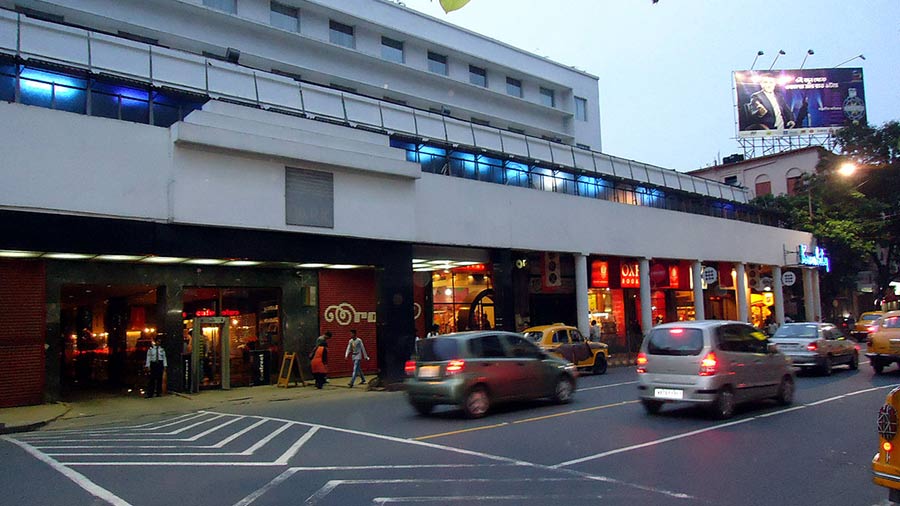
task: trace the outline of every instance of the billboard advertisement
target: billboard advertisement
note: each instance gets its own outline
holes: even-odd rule
[[[829,133],[849,124],[866,124],[866,111],[862,68],[832,68],[764,71],[737,71],[733,73],[738,123],[738,137],[745,138],[779,136],[791,136]]]

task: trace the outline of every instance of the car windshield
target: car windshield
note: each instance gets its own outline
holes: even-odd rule
[[[876,320],[881,317],[881,315],[879,314],[865,314],[861,316],[861,320],[872,321]]]
[[[541,343],[543,336],[543,332],[537,331],[530,332],[526,332],[522,335],[528,340],[535,343]]]
[[[784,325],[778,329],[773,336],[773,338],[817,338],[817,325]]]
[[[882,328],[900,328],[900,316],[893,316],[891,317],[885,317],[882,322],[881,325]]]
[[[679,356],[698,355],[703,347],[703,342],[702,331],[698,329],[672,328],[665,329],[653,329],[648,337],[648,353],[656,355],[668,355]]]
[[[418,341],[418,352],[419,360],[425,362],[440,362],[452,360],[460,358],[460,350],[459,341],[455,339],[439,337],[435,337]]]

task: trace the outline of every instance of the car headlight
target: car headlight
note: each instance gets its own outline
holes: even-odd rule
[[[566,363],[562,368],[566,371],[572,372],[577,370],[577,367],[572,363]]]

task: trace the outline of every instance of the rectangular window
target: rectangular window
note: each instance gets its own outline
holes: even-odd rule
[[[469,75],[470,83],[479,86],[483,87],[487,87],[487,79],[486,70],[477,66],[469,65]]]
[[[232,14],[236,14],[236,0],[203,0],[203,5],[211,8]]]
[[[801,177],[797,176],[798,177],[789,177],[786,179],[787,187],[787,194],[792,196],[797,194],[797,186],[799,185]]]
[[[522,96],[522,84],[521,80],[508,77],[506,78],[507,90],[507,94],[513,96],[521,98]]]
[[[326,172],[287,167],[285,180],[286,188],[286,224],[332,228],[334,227],[334,187],[333,174]]]
[[[726,176],[724,179],[724,184],[729,185],[736,186],[738,182],[738,180],[737,176],[733,175],[731,176]]]
[[[575,116],[577,120],[582,121],[587,121],[587,100],[579,97],[575,97]]]
[[[383,59],[400,63],[404,63],[404,53],[403,42],[394,40],[387,37],[382,37],[381,40],[382,44],[381,53]]]
[[[443,75],[448,75],[448,71],[447,56],[432,52],[428,51],[428,70],[431,72]]]
[[[541,104],[550,107],[555,107],[555,94],[554,90],[549,89],[541,87],[540,90],[540,94]]]
[[[330,31],[330,42],[339,45],[350,48],[355,48],[354,27],[331,20],[329,23]]]
[[[299,9],[288,6],[275,2],[271,2],[270,13],[270,21],[272,26],[294,32],[300,32]]]

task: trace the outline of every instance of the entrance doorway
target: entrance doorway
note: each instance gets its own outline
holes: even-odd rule
[[[193,320],[193,328],[191,334],[191,361],[192,373],[191,389],[195,392],[201,389],[230,389],[230,338],[228,317],[198,317]]]

